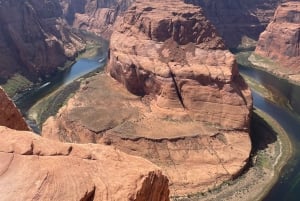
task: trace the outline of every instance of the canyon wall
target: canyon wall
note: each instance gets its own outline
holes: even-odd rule
[[[300,59],[300,2],[296,1],[292,1],[281,4],[276,11],[274,18],[271,23],[267,26],[266,30],[261,34],[255,51],[256,54],[270,59],[280,65],[273,65],[265,68],[280,76],[284,77],[296,82],[300,83],[300,67],[299,63]]]
[[[183,0],[187,3],[192,3],[200,6],[204,9],[206,17],[214,24],[217,29],[219,33],[224,39],[228,47],[237,47],[244,39],[246,37],[256,40],[258,39],[259,35],[265,28],[272,18],[275,10],[278,5],[281,1],[279,0],[237,0],[226,0],[228,1],[212,0],[207,1],[205,0]]]
[[[112,26],[116,19],[119,14],[127,9],[131,5],[134,0],[95,0],[97,1],[91,0],[62,0],[61,4],[63,8],[64,15],[68,22],[73,28],[77,29],[81,29],[93,32],[105,36],[110,35]]]
[[[73,33],[67,28],[65,20],[61,17],[63,13],[58,0],[51,1],[29,0],[24,1],[14,0],[4,0],[0,2],[0,21],[1,25],[0,30],[0,76],[2,80],[6,80],[16,72],[24,74],[32,80],[36,80],[40,77],[42,78],[56,71],[58,66],[63,66],[67,60],[74,57],[78,51],[84,49],[84,41]]]

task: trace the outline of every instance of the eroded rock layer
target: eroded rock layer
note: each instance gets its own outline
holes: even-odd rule
[[[91,144],[83,145],[65,144],[48,140],[29,132],[12,130],[5,127],[0,126],[0,135],[1,139],[0,144],[0,192],[1,200],[9,200],[13,201],[26,200],[58,200],[62,201],[79,200],[87,200],[104,201],[108,200],[161,201],[169,201],[168,179],[161,172],[158,167],[147,161],[141,158],[128,155],[108,146]]]
[[[28,0],[24,1],[14,0],[4,0],[0,2],[0,62],[0,78],[6,80],[15,73],[23,73],[35,81],[38,77],[42,78],[56,71],[57,67],[61,66],[62,67],[68,59],[73,58],[77,53],[79,51],[84,49],[84,43],[81,38],[72,33],[67,27],[67,23],[62,17],[62,10],[58,0],[49,1],[43,0]]]
[[[300,80],[300,67],[299,63],[300,59],[300,1],[291,1],[282,4],[277,9],[273,20],[268,26],[265,31],[261,34],[256,48],[255,53],[262,56],[273,60],[281,65],[276,69],[275,65],[271,66],[269,70],[273,71],[273,72],[282,76],[286,76],[294,81],[299,82]]]
[[[216,125],[228,129],[247,129],[249,125],[249,111],[252,106],[252,101],[250,91],[238,72],[234,56],[227,50],[225,50],[223,41],[216,33],[214,28],[203,15],[200,8],[177,1],[169,1],[162,3],[155,1],[149,2],[137,1],[137,3],[127,11],[122,19],[118,21],[111,39],[110,52],[110,59],[107,70],[111,76],[124,85],[131,93],[141,96],[149,95],[153,99],[152,104],[165,109],[181,109],[189,113],[191,119]]]
[[[29,128],[26,123],[20,112],[12,101],[3,90],[0,86],[0,126],[4,126],[8,127],[12,129],[19,130],[29,130]]]
[[[110,60],[107,69],[108,74],[101,74],[86,80],[82,85],[80,89],[59,112],[56,116],[47,120],[43,127],[42,135],[48,138],[62,141],[84,143],[92,142],[114,146],[127,153],[143,157],[153,162],[160,167],[170,180],[171,195],[181,195],[205,191],[239,174],[247,163],[251,147],[249,135],[249,123],[252,106],[252,100],[250,90],[238,73],[236,63],[232,54],[226,49],[222,40],[216,33],[215,29],[203,15],[201,8],[186,4],[179,0],[169,0],[161,2],[155,1],[138,1],[116,22],[115,29],[111,37]]]

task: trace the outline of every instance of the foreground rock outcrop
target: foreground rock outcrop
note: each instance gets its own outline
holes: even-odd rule
[[[4,125],[7,127],[18,130],[29,130],[29,128],[25,121],[20,112],[16,107],[14,103],[10,99],[1,87],[0,88],[0,125]]]
[[[77,52],[83,50],[85,46],[82,39],[70,31],[65,20],[62,17],[63,12],[58,0],[49,1],[31,0],[22,1],[16,0],[4,0],[0,2],[0,21],[1,25],[0,30],[0,78],[5,81],[15,73],[18,72],[28,77],[32,80],[37,80],[39,77],[42,78],[56,71],[59,66],[63,66],[68,59],[73,59]]]
[[[162,175],[161,170],[156,166],[148,161],[138,157],[130,156],[114,148],[102,145],[89,144],[85,145],[65,144],[46,139],[28,131],[20,131],[9,129],[28,130],[27,126],[16,107],[0,88],[0,178],[0,200],[7,200],[15,201],[24,200],[58,200],[62,201],[79,200],[90,200],[103,201],[107,200],[164,201],[168,201],[169,197],[168,180],[166,176]]]
[[[164,201],[169,201],[168,179],[162,174],[158,167],[143,159],[128,155],[108,146],[91,144],[83,145],[65,144],[48,140],[29,132],[12,130],[5,127],[0,126],[0,135],[1,139],[0,144],[0,192],[1,200],[58,200],[62,201],[79,200],[92,200],[103,201],[107,200]]]
[[[43,127],[42,136],[61,141],[84,143],[92,142],[113,146],[127,153],[145,158],[162,168],[163,172],[170,180],[171,195],[182,195],[204,191],[238,175],[247,163],[251,147],[249,135],[249,124],[252,106],[251,92],[239,74],[234,57],[225,47],[224,42],[217,34],[214,28],[204,16],[202,10],[198,7],[186,4],[179,0],[155,1],[138,1],[116,22],[115,29],[111,37],[110,58],[106,74],[97,75],[83,82],[81,88],[59,112],[56,116],[47,120]]]
[[[261,34],[255,51],[256,54],[270,59],[274,61],[279,65],[273,65],[265,66],[267,70],[269,70],[278,75],[282,77],[285,77],[294,81],[300,83],[300,67],[299,63],[300,59],[300,1],[291,1],[282,4],[277,9],[273,20],[268,26],[265,31]],[[255,62],[255,58],[251,59]]]

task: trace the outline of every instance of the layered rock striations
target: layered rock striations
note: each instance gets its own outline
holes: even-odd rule
[[[21,73],[33,80],[37,80],[40,76],[42,78],[56,71],[58,66],[63,66],[68,59],[73,58],[77,53],[79,51],[84,49],[84,41],[68,29],[66,21],[61,17],[63,13],[58,0],[51,1],[29,0],[24,1],[14,0],[4,0],[0,2],[0,21],[1,25],[0,30],[0,76],[4,81],[15,73]]]
[[[153,99],[152,103],[159,108],[181,110],[189,113],[189,117],[194,120],[210,123],[225,129],[248,129],[249,123],[249,115],[252,104],[250,91],[239,74],[234,56],[225,48],[223,41],[216,33],[215,29],[203,15],[200,8],[179,2],[179,1],[163,3],[155,1],[149,3],[137,1],[137,3],[127,11],[122,19],[118,21],[111,39],[110,52],[110,59],[107,69],[110,75],[124,85],[130,92],[139,96],[148,96]]]
[[[256,48],[255,53],[259,55],[270,59],[274,61],[279,65],[266,66],[267,70],[269,70],[280,76],[288,78],[299,83],[300,79],[300,67],[299,63],[300,59],[300,2],[296,1],[291,1],[281,4],[276,11],[274,18],[263,33],[261,34]]]
[[[249,124],[252,106],[251,92],[239,74],[234,56],[226,49],[224,43],[208,20],[204,16],[202,10],[198,7],[175,0],[155,1],[136,1],[123,16],[117,20],[114,31],[111,37],[110,52],[110,60],[106,70],[108,74],[97,75],[83,82],[81,88],[69,102],[59,112],[56,116],[47,120],[43,127],[42,135],[49,138],[62,141],[82,143],[94,142],[113,146],[127,153],[145,158],[162,168],[163,172],[170,180],[171,195],[182,195],[204,191],[238,175],[247,163],[251,147],[249,135]]]
[[[4,126],[8,127],[12,129],[19,130],[29,130],[29,128],[27,125],[20,112],[12,101],[3,90],[0,86],[0,126]]]
[[[48,140],[29,132],[12,130],[5,127],[0,126],[0,135],[1,139],[0,144],[0,192],[1,200],[9,200],[13,201],[24,200],[58,200],[62,201],[79,200],[87,200],[104,201],[108,200],[161,201],[169,201],[168,179],[161,172],[158,167],[143,159],[128,155],[108,146],[91,144],[83,145],[65,144]]]
[[[85,30],[106,36],[110,34],[112,30],[111,31],[112,26],[116,19],[118,15],[127,9],[131,5],[134,0],[95,0],[97,1],[91,0],[62,0],[61,3],[63,9],[64,15],[68,22],[73,28],[77,29],[81,29]]]
[[[265,28],[272,18],[275,10],[278,5],[281,1],[279,0],[250,1],[246,0],[226,0],[228,1],[212,0],[207,1],[205,0],[183,0],[187,3],[192,3],[200,6],[204,9],[206,17],[215,25],[220,35],[225,39],[226,45],[232,48],[236,47],[242,43],[245,43],[245,38],[250,38],[254,40],[258,39],[259,35]]]

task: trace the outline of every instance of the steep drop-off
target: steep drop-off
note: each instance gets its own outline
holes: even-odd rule
[[[106,36],[110,35],[112,30],[111,29],[117,17],[120,13],[124,11],[131,5],[134,0],[75,0],[62,0],[61,4],[63,8],[64,15],[68,22],[73,28],[77,29],[81,29],[85,30]]]
[[[187,3],[192,3],[200,6],[204,9],[206,17],[215,25],[219,33],[224,39],[227,46],[233,48],[239,45],[244,42],[245,37],[252,38],[250,39],[257,40],[259,35],[265,28],[272,18],[275,10],[278,5],[281,1],[279,0],[228,0],[224,1],[218,0],[183,0]]]
[[[0,78],[4,81],[16,73],[20,73],[35,81],[39,78],[43,78],[48,75],[56,71],[59,66],[63,66],[68,59],[74,58],[79,50],[83,50],[85,46],[83,40],[69,30],[66,22],[62,17],[62,10],[58,0],[49,1],[43,0],[28,0],[24,1],[14,0],[4,0],[0,2],[0,56]]]
[[[270,59],[279,65],[270,64],[272,65],[265,65],[266,69],[282,77],[284,77],[296,82],[300,83],[300,63],[299,65],[300,57],[300,1],[291,1],[281,4],[276,11],[274,18],[263,33],[260,36],[255,52],[256,54]],[[254,63],[257,62],[255,55],[251,58]]]
[[[110,60],[106,70],[108,74],[98,75],[87,80],[82,84],[81,89],[59,112],[56,116],[48,119],[44,125],[42,135],[56,140],[82,143],[93,142],[114,146],[127,153],[143,157],[153,162],[160,167],[170,180],[171,195],[181,195],[205,191],[239,174],[247,163],[251,147],[249,135],[249,124],[252,106],[251,92],[239,74],[234,56],[226,49],[222,40],[216,33],[215,29],[204,16],[201,9],[178,0],[169,0],[161,2],[155,1],[137,1],[116,23],[111,37],[110,54]]]

